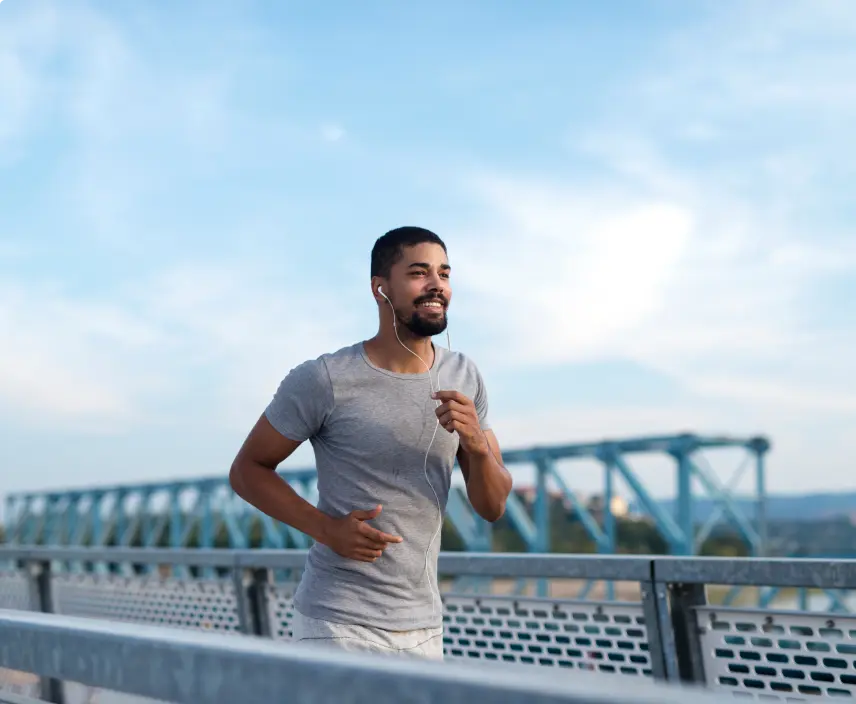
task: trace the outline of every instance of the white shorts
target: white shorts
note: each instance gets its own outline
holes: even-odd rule
[[[438,660],[444,660],[443,645],[443,627],[420,629],[405,631],[390,631],[373,627],[343,624],[311,618],[301,614],[295,610],[291,625],[293,641],[333,646],[349,651],[371,652]]]

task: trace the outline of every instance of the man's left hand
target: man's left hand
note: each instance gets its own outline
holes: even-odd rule
[[[465,452],[473,454],[480,454],[489,452],[489,445],[480,425],[476,409],[472,400],[460,392],[452,390],[440,390],[431,397],[442,402],[435,411],[441,426],[450,433],[457,432],[460,438],[462,448]]]

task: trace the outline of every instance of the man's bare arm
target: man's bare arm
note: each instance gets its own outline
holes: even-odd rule
[[[480,450],[470,453],[462,446],[459,450],[457,456],[466,484],[469,501],[477,513],[487,521],[494,522],[504,515],[506,501],[512,489],[512,477],[502,463],[501,453],[498,442],[492,430],[482,431],[487,443],[487,451]]]
[[[271,424],[263,413],[243,443],[231,466],[229,477],[231,487],[240,497],[270,517],[295,528],[319,542],[326,543],[332,518],[295,493],[294,489],[275,472],[277,466],[294,452],[302,443],[283,437]]]
[[[291,486],[276,473],[275,468],[296,450],[301,443],[286,438],[273,428],[264,413],[258,420],[241,447],[230,469],[230,485],[240,497],[270,517],[295,528],[344,557],[365,562],[373,562],[380,557],[389,544],[402,542],[401,537],[383,532],[367,524],[381,512],[381,506],[351,511],[348,515],[338,518],[329,516],[298,495]]]

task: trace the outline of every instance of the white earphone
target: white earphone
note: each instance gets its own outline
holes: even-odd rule
[[[426,579],[430,579],[428,557],[434,541],[442,530],[442,510],[438,494],[431,483],[427,471],[427,465],[428,457],[439,427],[439,418],[436,418],[435,428],[425,454],[423,471],[426,482],[434,493],[438,511],[438,527],[431,539],[425,553],[425,573]],[[432,393],[435,393],[430,368],[423,359],[404,344],[399,337],[397,329],[397,316],[391,302],[380,285],[377,290],[389,304],[393,314],[393,325],[399,343],[409,352],[419,359],[426,368]],[[434,591],[429,580],[429,588],[432,594],[432,613],[436,612],[436,600]],[[439,365],[437,375],[437,389],[439,392]],[[451,345],[447,326],[447,340],[450,350]],[[437,407],[441,403],[437,400]]]

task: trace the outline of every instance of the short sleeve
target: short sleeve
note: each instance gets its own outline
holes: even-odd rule
[[[483,430],[490,430],[490,424],[488,414],[488,396],[486,387],[483,379],[480,373],[476,369],[475,373],[476,381],[476,391],[474,395],[473,402],[476,410],[480,425]]]
[[[334,403],[332,387],[326,366],[321,358],[305,362],[292,369],[281,382],[265,411],[265,415],[273,427],[282,435],[297,442],[302,442],[318,434],[332,409]]]

